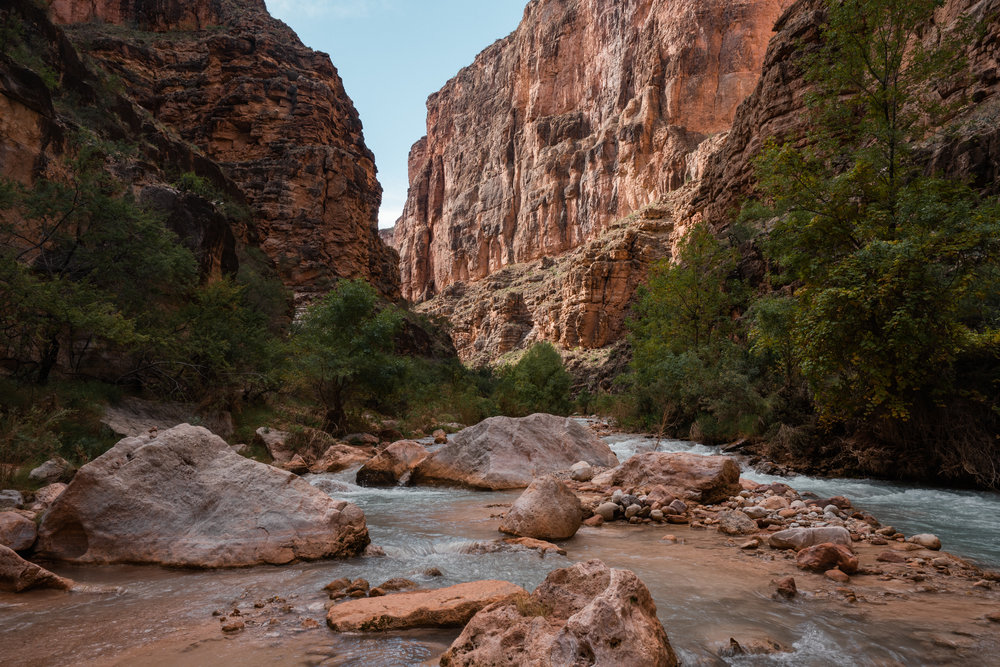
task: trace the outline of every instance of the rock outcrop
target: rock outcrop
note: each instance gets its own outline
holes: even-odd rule
[[[328,55],[304,47],[292,30],[268,14],[263,1],[199,0],[190,3],[177,0],[93,0],[87,3],[57,0],[50,7],[51,16],[65,27],[74,43],[121,81],[130,96],[144,109],[222,168],[248,202],[253,218],[248,240],[266,253],[287,285],[300,297],[324,292],[339,277],[364,277],[389,298],[399,297],[397,257],[377,236],[377,212],[382,197],[372,153],[364,144],[360,120]]]
[[[598,559],[551,572],[531,595],[514,601],[494,604],[476,614],[441,659],[442,667],[485,665],[535,665],[539,667],[553,667],[565,665],[641,665],[653,667],[671,667],[679,664],[663,628],[656,615],[656,607],[647,588],[632,571],[609,568]]]
[[[356,475],[356,481],[358,485],[366,487],[406,485],[410,480],[412,470],[430,454],[425,447],[413,441],[404,440],[393,443],[375,457],[363,465]]]
[[[489,605],[504,602],[518,596],[527,596],[525,589],[505,581],[488,580],[465,583],[438,589],[393,594],[352,600],[334,606],[328,611],[327,622],[331,629],[341,632],[375,632],[421,628],[462,627],[480,610]]]
[[[156,435],[125,438],[105,454],[81,468],[71,484],[53,504],[42,520],[36,552],[43,557],[80,563],[142,563],[197,567],[235,567],[357,555],[370,543],[363,513],[356,505],[333,499],[294,475],[234,454],[224,441],[203,428],[184,424]]]
[[[573,537],[582,524],[583,510],[579,499],[564,483],[550,476],[544,476],[534,480],[514,503],[500,524],[499,531],[518,536],[544,540],[565,539]]]
[[[705,504],[719,502],[739,493],[741,489],[739,482],[739,467],[733,458],[726,456],[704,456],[683,452],[670,453],[664,452],[645,452],[633,456],[617,468],[594,478],[594,483],[625,488],[633,488],[661,486],[674,495]]]
[[[37,588],[63,590],[70,590],[73,586],[73,582],[68,579],[61,577],[35,564],[24,560],[17,553],[5,546],[0,545],[0,591],[18,593]]]
[[[494,417],[459,432],[444,446],[423,460],[413,471],[412,480],[414,484],[437,485],[456,485],[491,490],[525,488],[538,476],[568,469],[580,460],[602,467],[617,465],[617,459],[609,447],[584,425],[572,419],[543,414],[535,414],[524,418]]]

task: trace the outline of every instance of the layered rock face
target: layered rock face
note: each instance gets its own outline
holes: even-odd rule
[[[728,129],[738,104],[755,86],[773,22],[790,0],[661,0],[608,3],[597,0],[533,0],[516,32],[493,45],[428,101],[428,135],[413,147],[410,157],[410,195],[392,241],[400,253],[404,297],[421,301],[445,292],[456,283],[475,283],[507,267],[567,253],[601,236],[611,222],[652,203],[697,175],[698,162],[691,154],[710,135]],[[542,296],[528,310],[538,336],[567,346],[600,347],[620,337],[621,314],[647,264],[646,252],[627,243],[586,257],[559,283],[558,298]],[[454,322],[460,330],[482,319],[473,314]],[[458,343],[460,354],[471,359],[472,351]]]
[[[284,282],[301,298],[326,291],[337,278],[364,277],[389,298],[399,296],[396,254],[379,239],[376,224],[381,195],[372,153],[364,144],[361,122],[328,55],[305,48],[289,28],[268,15],[263,1],[201,0],[187,4],[174,0],[94,0],[85,3],[56,0],[50,11],[55,20],[67,23],[72,40],[121,81],[134,99],[157,119],[220,164],[244,194],[254,214],[249,241],[259,245],[276,266]],[[122,25],[156,32],[121,29]]]

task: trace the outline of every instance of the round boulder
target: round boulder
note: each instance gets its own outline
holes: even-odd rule
[[[505,533],[544,540],[567,539],[573,536],[582,524],[583,512],[579,499],[560,480],[547,476],[534,480],[515,502],[501,523],[499,530]]]
[[[719,532],[729,535],[748,535],[757,532],[758,528],[757,523],[741,511],[726,510],[718,513],[718,526]]]
[[[0,545],[4,546],[15,551],[22,551],[30,548],[35,542],[37,535],[37,530],[35,522],[16,512],[0,512]]]

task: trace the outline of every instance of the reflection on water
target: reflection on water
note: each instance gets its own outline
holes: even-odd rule
[[[354,484],[354,470],[338,474],[306,477],[311,483],[364,508],[374,544],[384,547],[388,557],[209,572],[136,567],[85,568],[55,567],[58,572],[95,587],[88,594],[41,593],[18,597],[0,594],[0,663],[5,665],[98,664],[174,665],[179,664],[365,666],[431,664],[459,631],[417,631],[376,637],[332,634],[324,627],[305,629],[304,619],[324,620],[324,585],[337,577],[366,578],[374,585],[392,577],[406,577],[431,588],[479,579],[505,579],[532,590],[551,570],[590,558],[601,558],[610,565],[634,570],[650,589],[674,647],[686,664],[718,664],[717,651],[731,638],[772,638],[792,650],[776,656],[729,658],[729,664],[845,665],[850,664],[926,664],[928,644],[919,639],[926,629],[903,621],[886,627],[871,623],[863,610],[811,600],[778,603],[769,598],[769,580],[749,581],[746,568],[735,567],[733,553],[718,548],[714,535],[687,531],[680,545],[667,546],[661,539],[665,528],[612,525],[598,529],[584,528],[567,544],[568,557],[524,552],[471,555],[463,552],[473,542],[497,539],[496,518],[519,493],[431,488],[364,489]],[[861,481],[792,478],[787,484],[825,496],[843,494],[906,532],[935,531],[954,552],[997,562],[1000,536],[991,520],[1000,508],[996,495],[932,490]],[[287,600],[288,609],[274,615],[270,625],[253,626],[234,638],[223,638],[211,613],[215,609],[252,608],[253,602],[278,595]],[[688,451],[707,455],[718,450],[691,443],[617,435],[605,438],[622,461],[638,451]],[[759,482],[775,479],[747,473]],[[442,576],[427,574],[434,567]]]

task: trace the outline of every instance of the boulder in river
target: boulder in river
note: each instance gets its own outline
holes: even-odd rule
[[[577,496],[562,482],[550,476],[544,476],[534,480],[514,503],[500,524],[499,531],[522,537],[529,537],[543,540],[566,539],[573,537],[581,525],[583,518],[583,509]]]
[[[476,614],[440,660],[442,667],[485,665],[531,665],[539,667],[552,667],[566,665],[640,665],[652,667],[671,667],[678,664],[663,627],[656,615],[656,608],[648,589],[632,571],[610,568],[598,559],[551,572],[532,594],[489,606]]]
[[[395,486],[409,482],[412,470],[430,454],[425,447],[414,441],[402,440],[393,443],[361,467],[356,476],[357,485],[368,487],[385,486]]]
[[[852,543],[852,539],[848,530],[838,526],[827,526],[825,527],[800,527],[787,529],[776,532],[769,536],[769,547],[776,549],[792,549],[799,551],[805,548],[824,543],[838,544],[850,547]]]
[[[35,542],[37,535],[37,528],[35,522],[17,512],[0,512],[0,545],[4,546],[15,551],[21,551],[29,549]]]
[[[45,569],[22,558],[10,548],[0,545],[0,591],[19,593],[30,589],[43,588],[62,590],[70,590],[74,584],[71,580],[60,577]]]
[[[429,456],[414,469],[413,478],[415,484],[454,485],[493,490],[526,488],[535,477],[564,470],[581,460],[596,466],[607,467],[617,465],[617,459],[609,447],[586,426],[577,420],[545,414],[536,414],[523,418],[493,417],[456,434],[439,450]]]
[[[942,548],[942,544],[939,538],[932,534],[917,534],[909,538],[909,542],[930,550],[939,550]]]
[[[308,463],[309,472],[316,474],[327,473],[335,473],[365,462],[372,458],[375,454],[374,447],[360,447],[349,445],[345,443],[336,443],[329,446],[314,462]]]
[[[858,558],[849,548],[839,544],[825,543],[809,547],[798,552],[796,559],[796,565],[802,569],[822,573],[835,568],[847,574],[853,574],[858,571],[859,563]]]
[[[421,628],[461,627],[480,610],[489,605],[528,594],[522,588],[506,581],[488,580],[460,584],[444,588],[391,594],[374,597],[355,599],[330,607],[326,621],[332,630],[340,632],[375,632]]]
[[[39,531],[38,554],[43,557],[82,563],[142,563],[198,567],[235,567],[357,555],[370,542],[363,512],[358,506],[332,498],[292,474],[233,453],[223,440],[203,428],[184,424],[155,435],[126,438],[102,456],[81,468],[72,482],[46,514]]]
[[[661,485],[675,495],[704,504],[716,503],[738,494],[741,489],[739,482],[739,467],[733,458],[725,456],[705,456],[684,452],[644,452],[633,456],[617,468],[595,477],[594,483],[625,488],[651,487]]]

